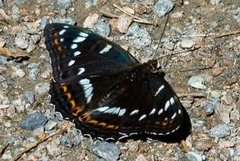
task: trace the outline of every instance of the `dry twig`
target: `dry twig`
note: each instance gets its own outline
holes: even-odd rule
[[[157,26],[157,24],[152,22],[150,22],[146,20],[131,14],[131,13],[128,12],[119,6],[115,4],[112,5],[124,13],[134,18],[133,21],[136,22],[146,24]],[[104,16],[112,18],[119,18],[120,16],[112,14],[113,13],[109,13],[105,11],[100,10],[102,11],[100,11]]]
[[[33,149],[35,148],[42,143],[46,141],[49,141],[55,137],[55,136],[60,135],[67,131],[67,128],[69,127],[65,127],[65,128],[60,129],[55,133],[49,136],[43,138],[36,142],[31,146],[28,148],[27,148],[18,154],[14,157],[13,158],[11,161],[16,161],[21,158],[24,154],[29,152]]]
[[[9,145],[8,143],[7,145],[6,145],[1,149],[0,153],[0,157],[2,157],[2,156]]]

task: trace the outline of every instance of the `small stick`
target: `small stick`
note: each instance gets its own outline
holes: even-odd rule
[[[2,157],[2,156],[6,150],[9,145],[10,144],[8,144],[4,146],[0,152],[0,157]]]
[[[142,23],[155,25],[156,27],[156,24],[148,21],[146,20],[131,14],[132,13],[130,13],[126,11],[122,8],[119,6],[115,4],[112,5],[124,13],[134,18],[135,20],[133,21],[137,22]]]
[[[105,11],[100,10],[102,11],[100,11],[104,16],[112,18],[119,18],[120,16],[112,14],[113,13],[109,13]],[[147,20],[139,19],[141,20],[137,19],[133,19],[134,22],[136,22],[144,24],[155,25],[156,27],[156,24],[151,22],[145,21]]]
[[[18,154],[14,157],[13,158],[11,161],[16,161],[21,158],[24,154],[29,152],[33,149],[35,148],[42,143],[46,141],[49,141],[54,137],[58,135],[60,135],[67,131],[67,128],[62,128],[64,129],[60,129],[55,133],[49,136],[43,138],[36,142],[31,146],[28,148],[27,148]]]
[[[186,153],[190,151],[190,149],[185,140],[181,140],[181,145],[182,143],[183,148]]]

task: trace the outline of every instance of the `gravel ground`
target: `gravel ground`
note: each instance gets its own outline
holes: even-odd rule
[[[158,1],[150,0],[141,0],[137,1],[131,0],[57,0],[53,1],[33,0],[0,0],[0,53],[4,54],[3,49],[10,51],[15,59],[10,59],[0,55],[0,160],[17,160],[17,155],[22,154],[19,159],[26,161],[35,160],[42,161],[61,160],[112,161],[116,160],[137,161],[173,161],[177,160],[196,161],[240,161],[240,89],[239,85],[240,65],[240,1],[234,0],[203,0],[181,1],[162,0]],[[50,21],[68,23],[91,28],[94,31],[121,45],[142,62],[152,59],[157,59],[166,73],[166,78],[180,97],[183,104],[191,117],[192,125],[192,133],[186,141],[191,151],[185,153],[181,144],[168,144],[157,141],[136,141],[130,140],[124,143],[120,142],[107,143],[82,136],[81,132],[73,127],[69,122],[64,121],[49,102],[48,90],[52,74],[49,57],[44,44],[43,31],[44,26]],[[136,22],[132,22],[133,18],[125,14],[116,7],[121,7],[124,11],[128,11],[138,17]],[[170,13],[165,31],[162,30],[167,18],[166,13]],[[164,33],[157,51],[156,50],[162,33]],[[61,131],[64,127],[69,127],[65,133]],[[54,135],[47,140],[46,136]],[[141,21],[148,20],[151,24]]]

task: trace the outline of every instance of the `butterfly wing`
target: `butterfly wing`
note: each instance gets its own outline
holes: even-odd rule
[[[147,64],[143,64],[125,75],[125,79],[121,79],[115,86],[108,91],[100,102],[98,107],[91,111],[88,111],[88,115],[90,116],[91,120],[95,120],[94,124],[91,125],[95,127],[93,130],[89,123],[86,127],[87,131],[92,131],[92,136],[100,136],[104,138],[109,138],[122,140],[128,138],[139,138],[143,139],[148,138],[156,139],[168,142],[178,142],[185,138],[190,134],[191,126],[190,119],[186,111],[180,102],[177,96],[168,83],[164,80],[163,75],[156,73],[142,73],[142,69],[137,69],[143,67]],[[110,129],[112,133],[108,133]],[[83,127],[84,125],[78,125]]]
[[[169,85],[161,75],[144,70],[148,68],[149,64],[141,64],[127,52],[117,45],[87,30],[74,26],[62,24],[49,24],[45,27],[44,34],[46,41],[46,46],[50,54],[52,64],[54,81],[51,83],[50,93],[52,97],[51,101],[55,104],[56,110],[61,112],[63,116],[75,121],[76,125],[81,129],[83,133],[87,133],[94,137],[108,138],[116,140],[134,136],[141,136],[154,138],[164,140],[164,138],[168,138],[173,141],[175,137],[183,138],[187,137],[185,133],[189,133],[191,126],[188,115],[178,99],[176,95]]]
[[[53,77],[56,82],[65,81],[72,78],[72,76],[76,77],[79,73],[86,77],[89,75],[99,74],[98,75],[111,73],[113,72],[115,73],[131,66],[138,64],[138,61],[126,51],[121,48],[121,47],[94,33],[82,28],[65,24],[54,23],[50,24],[47,24],[44,30],[44,34],[46,45],[50,55],[53,72]],[[85,72],[85,70],[89,70]]]

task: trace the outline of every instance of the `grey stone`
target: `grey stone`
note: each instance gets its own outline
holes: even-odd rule
[[[114,161],[118,160],[118,159],[120,155],[120,151],[119,147],[118,147],[114,144],[102,141],[98,141],[96,144],[91,146],[90,149],[92,152],[101,158],[107,161]]]
[[[50,88],[50,84],[47,82],[42,82],[44,83],[39,83],[35,85],[35,93],[38,95],[42,96],[48,94],[49,88]]]
[[[202,161],[202,159],[203,161],[202,156],[195,152],[191,151],[185,154],[187,160],[190,161]]]
[[[205,106],[204,107],[205,110],[208,116],[212,115],[214,112],[217,106],[219,106],[219,99],[215,99],[213,98],[207,101]]]
[[[236,19],[239,24],[240,22],[240,7],[238,7],[234,12],[234,18]]]
[[[140,49],[146,47],[150,45],[152,41],[150,36],[148,32],[145,28],[141,28],[138,23],[133,23],[129,28],[127,34],[128,38],[133,40],[133,45],[135,48]]]
[[[29,44],[29,42],[27,34],[20,33],[16,35],[15,39],[15,43],[17,46],[18,47],[22,49],[27,49]]]
[[[7,80],[6,79],[4,76],[0,75],[0,83],[1,83]]]
[[[81,131],[75,128],[73,128],[69,131],[67,131],[69,132],[63,135],[62,136],[60,139],[61,143],[64,145],[68,147],[72,147],[78,145],[82,142],[83,138],[83,136],[81,132],[79,132]]]
[[[87,9],[93,6],[96,6],[97,4],[97,0],[85,0],[85,8]]]
[[[58,17],[52,20],[53,23],[63,23],[73,25],[76,23],[72,18],[68,17],[64,18],[62,17]]]
[[[235,127],[230,125],[224,124],[220,124],[218,125],[217,125],[209,130],[209,133],[208,133],[210,137],[217,138],[223,138],[230,135],[231,134],[231,130]]]
[[[0,8],[3,8],[4,6],[4,4],[3,0],[0,0]]]
[[[18,68],[15,72],[15,74],[20,78],[22,78],[27,74],[23,71],[25,70],[19,69]]]
[[[175,5],[173,1],[169,0],[159,0],[154,6],[154,12],[160,17],[161,17],[168,13],[173,9],[174,5]]]
[[[25,96],[30,103],[33,103],[35,100],[35,96],[33,91],[27,91],[23,94],[25,94]]]
[[[110,26],[108,22],[106,21],[108,20],[103,19],[99,19],[91,30],[94,32],[95,32],[104,37],[108,37],[110,34]]]
[[[33,131],[34,130],[42,126],[47,122],[47,118],[43,113],[38,112],[30,114],[24,118],[20,125],[20,127],[24,129]]]
[[[222,0],[210,0],[210,3],[213,5],[219,5],[221,1]]]
[[[206,89],[207,87],[203,84],[204,80],[202,76],[198,75],[199,76],[193,76],[189,78],[188,83],[189,85],[195,88],[200,89]]]
[[[49,120],[45,126],[45,130],[49,131],[53,129],[57,124],[55,121],[50,120],[50,122]]]
[[[28,68],[30,68],[29,75],[29,79],[32,80],[36,80],[38,76],[39,70],[39,64],[37,63],[32,63],[28,65]]]
[[[56,8],[57,7],[64,9],[67,9],[71,7],[72,1],[70,0],[57,0],[56,4]]]

